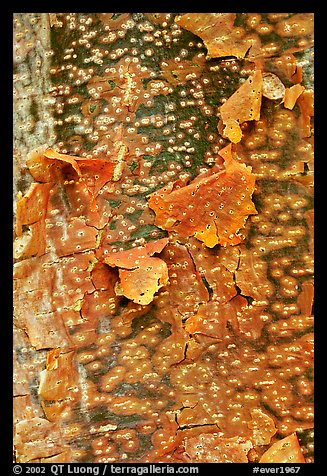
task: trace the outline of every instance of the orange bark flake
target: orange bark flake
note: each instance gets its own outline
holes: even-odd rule
[[[294,108],[295,104],[300,96],[304,92],[305,88],[299,84],[296,84],[289,88],[286,88],[285,92],[284,103],[284,107],[291,110]]]
[[[176,232],[185,237],[192,236],[204,242],[206,246],[212,248],[218,243],[224,246],[229,245],[235,245],[241,242],[243,238],[239,232],[244,225],[248,216],[257,213],[251,198],[254,190],[255,179],[251,172],[251,168],[247,167],[235,160],[230,153],[225,159],[225,170],[207,177],[192,182],[187,186],[172,190],[173,185],[169,185],[149,195],[149,205],[156,213],[156,225],[163,229]]]
[[[260,40],[255,37],[244,40],[241,35],[234,26],[234,22],[236,18],[236,13],[186,13],[175,20],[177,24],[197,35],[203,40],[208,51],[208,58],[214,58],[228,56],[234,56],[238,58],[244,58],[249,48],[257,49],[260,45]]]
[[[16,212],[16,220],[15,229],[18,236],[22,235],[22,227],[25,225],[30,225],[42,219],[46,213],[47,205],[49,196],[49,192],[51,188],[51,184],[32,183],[28,191],[24,196],[20,196],[17,203]]]
[[[314,297],[314,286],[313,281],[304,281],[302,284],[302,289],[299,295],[298,294],[297,304],[301,312],[301,315],[306,316],[311,316],[312,314],[313,303]]]
[[[148,243],[143,247],[142,246],[119,252],[113,252],[108,254],[105,261],[109,266],[116,266],[120,268],[133,269],[139,266],[140,260],[145,259],[150,257],[156,253],[160,253],[167,244],[169,239],[164,238],[156,241],[152,241]]]
[[[242,131],[239,125],[245,122],[253,120],[259,121],[260,117],[260,112],[262,96],[262,90],[263,84],[261,71],[257,70],[253,75],[248,78],[224,104],[220,108],[220,116],[225,128],[223,134],[234,143],[240,142],[242,135]]]
[[[45,219],[47,211],[50,190],[52,186],[52,184],[32,183],[29,189],[25,195],[19,194],[16,209],[16,222],[15,226],[16,238],[14,244],[14,259],[22,259],[34,256],[40,256],[45,252],[46,246],[46,234]]]
[[[74,304],[83,297],[86,292],[92,292],[94,288],[89,275],[88,266],[94,255],[80,253],[73,256],[52,260],[48,254],[41,257],[26,259],[14,265],[14,298],[15,310],[14,315],[17,320],[17,325],[26,330],[32,345],[37,349],[57,347],[70,347],[71,344],[63,320],[63,313],[68,310],[73,311]]]
[[[301,113],[299,120],[302,131],[302,137],[310,137],[312,133],[311,119],[314,115],[314,95],[313,90],[304,90],[297,100]]]
[[[262,456],[259,463],[303,463],[305,462],[298,439],[295,433],[292,434],[273,444]]]
[[[96,197],[99,191],[105,183],[112,179],[116,163],[101,159],[86,159],[59,153],[52,149],[48,149],[43,152],[33,152],[27,160],[27,164],[34,179],[40,182],[53,182],[57,183],[64,182],[65,184],[83,181],[87,187],[91,195]]]
[[[186,13],[174,19],[177,24],[190,31],[202,39],[208,51],[207,59],[231,56],[241,59],[253,60],[274,56],[278,54],[297,52],[313,45],[313,13],[285,14],[269,14],[265,15],[249,13],[242,14],[228,13]],[[266,40],[269,33],[275,33],[274,42]],[[283,39],[288,38],[289,42]]]
[[[119,275],[120,281],[116,286],[116,294],[125,296],[139,304],[145,305],[150,303],[153,299],[156,292],[164,285],[168,282],[168,269],[166,263],[158,257],[152,257],[153,254],[161,252],[164,247],[168,242],[168,239],[164,238],[155,242],[149,242],[143,247],[139,247],[121,252],[111,253],[105,258],[105,262],[111,266],[115,266],[119,267]]]
[[[17,236],[14,242],[14,259],[19,260],[35,256],[39,256],[45,253],[46,249],[45,226],[44,218],[28,226],[25,231],[21,236]]]
[[[140,266],[132,270],[125,270],[123,269],[119,270],[120,283],[116,288],[116,293],[119,295],[124,295],[135,302],[144,305],[149,304],[153,299],[156,292],[164,285],[168,282],[168,272],[166,263],[159,258],[149,258],[141,260]]]
[[[45,400],[64,400],[71,391],[76,380],[77,373],[73,362],[74,352],[68,352],[57,356],[55,364],[54,366],[53,363],[47,365],[47,368],[40,373],[40,384],[38,392],[41,397]],[[55,352],[57,352],[57,348],[48,352],[48,357]]]
[[[97,202],[97,194],[105,183],[113,176],[113,163],[102,160],[88,160],[57,153],[50,148],[43,152],[34,152],[30,154],[27,164],[32,175],[39,183],[33,183],[25,195],[20,194],[16,208],[17,220],[15,230],[17,235],[14,244],[14,257],[18,260],[42,255],[49,252],[55,252],[57,256],[65,256],[70,254],[93,249],[98,246],[98,239],[99,229],[105,226],[108,219],[108,211],[103,201]]]

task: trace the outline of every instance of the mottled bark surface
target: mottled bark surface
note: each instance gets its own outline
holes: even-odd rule
[[[50,63],[51,53],[50,26],[48,14],[26,13],[14,13],[13,18],[13,117],[14,128],[13,133],[13,196],[15,213],[18,192],[25,193],[33,180],[26,167],[27,154],[32,150],[45,144],[51,145],[55,142],[56,136],[54,130],[52,111],[54,100],[50,94],[51,85],[50,78]],[[40,370],[44,368],[46,360],[46,350],[40,350],[36,352],[23,330],[19,328],[19,323],[14,328],[14,422],[25,419],[26,415],[38,417],[43,416],[43,411],[38,396],[39,376]],[[19,415],[22,410],[24,415]],[[17,415],[15,415],[17,405]]]
[[[14,196],[15,207],[14,322],[14,443],[17,462],[291,462],[313,462],[313,72],[313,14],[226,14],[60,13],[54,14],[18,13],[14,15]],[[216,35],[217,24],[227,34]]]
[[[13,57],[14,66],[13,89],[14,94],[13,99],[14,145],[14,200],[16,200],[16,194],[20,189],[25,191],[30,181],[29,176],[26,172],[25,160],[28,153],[33,149],[46,144],[49,146],[54,144],[56,140],[56,134],[54,129],[53,108],[55,101],[51,94],[50,64],[53,53],[51,49],[50,27],[49,14],[25,13],[15,13],[13,17],[14,46]]]

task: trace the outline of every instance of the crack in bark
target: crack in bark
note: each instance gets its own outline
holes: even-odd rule
[[[184,244],[177,241],[180,244],[185,247],[188,254],[193,264],[194,268],[195,271],[198,272],[208,292],[208,300],[204,302],[208,302],[211,301],[212,293],[213,295],[213,290],[205,277],[200,271],[198,271],[195,261],[192,254],[189,249],[189,247]],[[200,302],[199,305],[199,306],[204,303],[202,302]]]
[[[217,423],[218,422],[202,423],[198,424],[196,423],[192,424],[192,423],[180,425],[178,421],[184,409],[193,409],[197,407],[199,403],[199,401],[192,406],[193,405],[189,405],[183,406],[175,411],[175,421],[178,426],[178,428],[176,431],[176,436],[178,431],[182,431],[187,429],[191,429],[201,427],[216,426],[219,431],[221,429],[220,428]],[[192,394],[194,393],[189,393]]]

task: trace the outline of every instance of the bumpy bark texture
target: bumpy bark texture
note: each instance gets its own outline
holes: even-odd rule
[[[14,15],[14,121],[15,208],[14,273],[14,443],[17,462],[309,462],[313,462],[313,123],[313,14],[304,13],[223,13],[219,14],[113,13],[23,13]]]

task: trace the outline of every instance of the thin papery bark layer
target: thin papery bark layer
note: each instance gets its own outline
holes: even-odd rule
[[[30,171],[35,180],[42,182],[60,182],[66,180],[74,180],[72,181],[84,180],[92,195],[96,196],[104,184],[112,178],[114,169],[114,163],[101,159],[86,159],[59,153],[52,149],[46,149],[43,154],[38,152],[31,154],[27,164]]]
[[[206,13],[201,14],[195,13],[187,13],[177,19],[177,23],[184,28],[189,30],[198,36],[202,38],[208,50],[208,56],[212,58],[228,56],[235,56],[238,58],[244,58],[249,49],[258,50],[260,43],[257,38],[243,40],[240,34],[235,31],[234,22],[236,18],[236,13]]]
[[[168,238],[148,243],[143,247],[138,247],[131,250],[109,254],[104,261],[111,266],[118,266],[120,281],[116,287],[116,294],[123,295],[135,302],[139,304],[146,305],[152,301],[156,292],[168,282],[168,271],[166,263],[158,257],[152,257],[153,254],[161,252],[168,242]]]
[[[156,224],[165,230],[178,232],[182,236],[194,236],[205,243],[207,247],[212,247],[219,243],[224,246],[230,244],[234,245],[240,243],[243,238],[239,230],[244,226],[247,217],[251,214],[255,214],[256,210],[251,199],[254,188],[255,180],[250,169],[236,160],[229,152],[225,157],[225,170],[208,177],[200,178],[186,186],[172,190],[172,184],[149,195],[149,205],[156,213]]]
[[[247,79],[236,91],[220,108],[220,114],[223,125],[225,126],[223,132],[224,136],[228,138],[231,142],[236,143],[240,142],[242,135],[242,131],[239,125],[245,122],[254,120],[257,121],[260,119],[260,114],[262,95],[262,90],[263,84],[261,71],[257,70],[254,74]]]
[[[270,462],[279,463],[301,463],[305,462],[298,439],[295,433],[273,444],[263,455],[260,460],[260,463],[272,463]]]
[[[255,14],[247,13],[243,14],[227,13],[186,13],[176,18],[176,22],[183,27],[201,38],[206,46],[209,58],[216,58],[230,56],[234,56],[239,59],[244,58],[250,59],[273,56],[276,52],[277,47],[272,48],[266,37],[268,33],[275,32],[282,53],[285,51],[290,52],[301,51],[304,44],[309,48],[313,43],[313,14],[307,13],[285,14],[278,15],[270,14]],[[283,42],[284,38],[292,38],[292,42]]]
[[[297,84],[287,89],[286,89],[285,93],[284,102],[284,107],[288,109],[293,109],[298,99],[304,91],[305,90],[304,86],[299,85],[301,84]]]
[[[15,314],[18,325],[26,330],[33,345],[38,349],[55,347],[59,345],[65,347],[69,346],[70,342],[63,318],[65,312],[73,311],[73,307],[78,300],[83,298],[85,293],[94,291],[94,287],[91,281],[88,268],[94,255],[89,253],[80,254],[55,260],[49,255],[44,255],[39,258],[31,258],[17,263],[14,268],[14,292]]]
[[[146,305],[152,302],[155,293],[168,282],[168,272],[166,263],[159,258],[150,258],[141,260],[139,267],[131,270],[125,270],[123,269],[119,270],[120,283],[116,288],[117,295],[123,295],[135,302],[144,305]]]
[[[46,150],[30,154],[27,164],[34,179],[42,183],[33,183],[25,195],[19,198],[16,209],[17,217],[15,229],[17,235],[14,244],[15,259],[23,259],[55,252],[56,256],[63,256],[82,251],[97,248],[98,229],[105,225],[104,218],[105,204],[96,202],[96,197],[101,187],[113,177],[113,164],[103,160],[88,160],[57,153],[51,149]]]
[[[43,399],[52,401],[65,399],[76,383],[76,376],[77,376],[73,361],[74,356],[74,352],[70,352],[62,354],[56,349],[48,352],[47,363],[47,368],[40,373],[40,384],[38,392]]]

